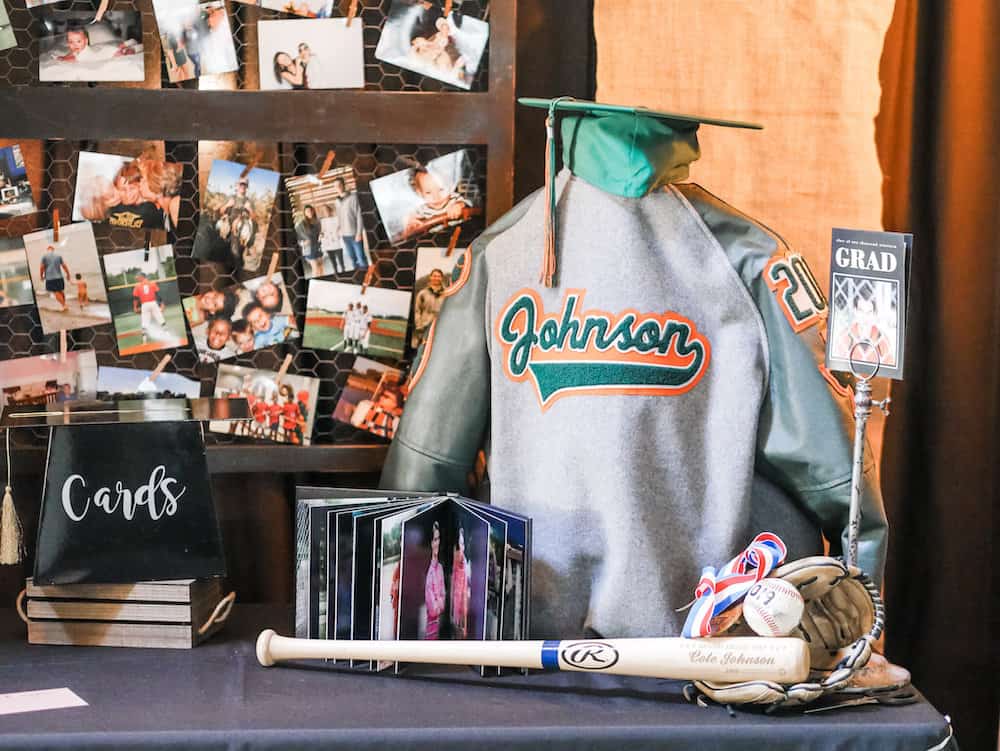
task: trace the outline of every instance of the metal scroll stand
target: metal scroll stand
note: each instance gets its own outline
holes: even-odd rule
[[[892,398],[888,397],[881,400],[873,400],[871,382],[878,374],[881,364],[881,359],[877,348],[868,339],[855,343],[848,354],[851,372],[856,377],[854,405],[855,431],[853,449],[853,463],[849,517],[848,546],[846,561],[848,566],[857,566],[861,513],[861,492],[864,469],[864,446],[867,423],[872,411],[873,405],[878,407],[887,417],[890,413],[889,406]],[[874,369],[868,374],[859,373],[855,357],[855,350],[859,347],[868,347],[875,355]]]

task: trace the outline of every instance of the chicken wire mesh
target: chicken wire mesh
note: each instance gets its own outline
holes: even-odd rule
[[[169,82],[165,63],[162,58],[156,20],[152,8],[152,0],[111,0],[109,10],[137,9],[141,14],[146,63],[146,81],[134,83],[105,83],[39,82],[40,39],[43,31],[42,18],[49,6],[26,8],[26,0],[5,0],[11,24],[18,46],[0,52],[0,87],[51,86],[117,86],[151,88],[170,87],[220,89],[257,89],[260,76],[256,44],[256,25],[259,20],[294,19],[298,16],[225,0],[240,69],[236,73],[207,76],[174,85]],[[365,90],[423,92],[457,91],[455,87],[434,79],[375,59],[375,52],[392,0],[359,0],[357,18],[363,25]],[[466,0],[454,3],[454,9],[471,18],[488,19],[489,0]],[[486,91],[488,87],[489,52],[488,45],[471,86],[471,91]],[[98,3],[85,0],[67,0],[51,6],[60,10],[93,10]]]
[[[330,150],[336,153],[336,167],[353,166],[368,242],[376,272],[372,285],[392,289],[412,290],[415,282],[416,248],[447,244],[447,233],[420,238],[402,248],[393,248],[380,220],[369,186],[372,180],[456,150],[465,149],[470,157],[471,174],[485,199],[486,148],[463,145],[367,144],[256,144],[225,142],[168,142],[162,145],[167,160],[183,165],[179,222],[166,238],[174,247],[178,284],[182,297],[222,288],[263,273],[275,250],[300,331],[304,329],[308,283],[301,249],[296,238],[288,192],[280,185],[268,231],[261,270],[235,275],[228,267],[191,258],[199,217],[199,183],[213,156],[220,154],[246,164],[256,160],[260,167],[277,170],[287,177],[319,172]],[[312,444],[377,443],[380,439],[333,419],[332,414],[356,359],[354,354],[310,349],[296,340],[226,360],[231,364],[276,371],[288,353],[294,357],[288,373],[321,378]],[[68,349],[95,349],[98,365],[153,369],[166,352],[173,356],[168,370],[201,381],[203,397],[213,394],[217,365],[200,361],[195,345],[121,357],[113,325],[67,331]],[[48,141],[41,145],[43,156],[42,185],[33,184],[40,212],[58,210],[66,223],[71,215],[79,152],[93,150],[133,156],[151,147],[149,143],[121,141],[112,143]],[[50,353],[59,350],[59,335],[45,335],[35,306],[0,309],[0,360]],[[100,256],[141,247],[145,245],[145,233],[96,223],[93,227]],[[15,236],[49,224],[45,213],[0,222],[0,235]],[[458,247],[465,247],[483,228],[482,217],[475,217],[462,226]],[[361,269],[325,278],[360,285],[366,275]],[[22,429],[14,438],[18,443],[37,443],[45,436]],[[229,443],[250,440],[207,432],[208,443]]]

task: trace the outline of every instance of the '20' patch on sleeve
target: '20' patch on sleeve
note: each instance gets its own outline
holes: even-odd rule
[[[820,322],[827,309],[827,301],[805,260],[800,254],[781,254],[773,257],[764,269],[763,275],[769,289],[774,293],[783,313],[794,331],[798,333]]]

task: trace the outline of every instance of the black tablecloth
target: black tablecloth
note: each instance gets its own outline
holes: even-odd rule
[[[260,668],[254,656],[254,639],[263,626],[290,634],[292,617],[285,608],[238,607],[224,631],[193,651],[30,646],[25,643],[23,624],[0,623],[0,693],[70,687],[90,706],[0,717],[0,749],[240,749],[433,749],[505,748],[558,750],[725,749],[763,750],[850,749],[926,751],[948,736],[943,716],[924,700],[908,706],[858,707],[817,714],[771,717],[744,711],[731,718],[722,707],[701,708],[684,702],[680,683],[584,674],[537,674],[486,679],[469,669],[430,669],[403,677],[353,672],[318,663]]]

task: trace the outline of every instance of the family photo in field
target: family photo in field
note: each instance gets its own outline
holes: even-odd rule
[[[395,359],[403,358],[411,297],[411,292],[372,287],[362,290],[362,286],[315,279],[310,282],[307,303],[307,313],[303,344],[308,347]]]

